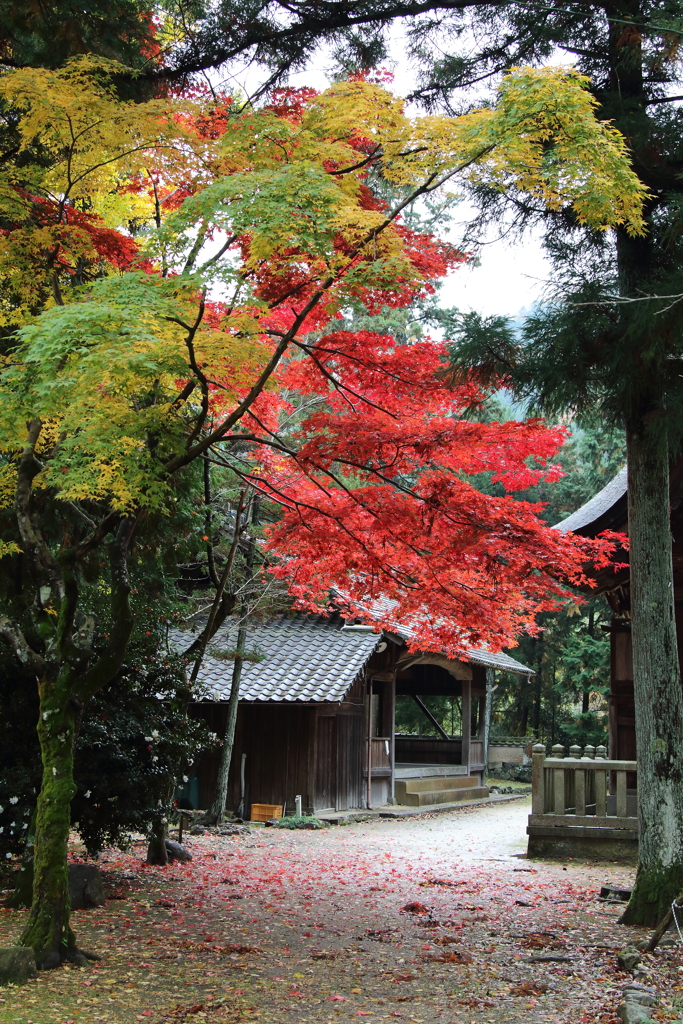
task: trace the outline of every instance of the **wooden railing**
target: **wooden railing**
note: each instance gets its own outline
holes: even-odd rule
[[[391,740],[387,737],[373,737],[371,743],[372,773],[372,778],[379,778],[391,776]],[[363,775],[367,780],[367,744],[366,746],[366,755],[364,759]]]
[[[479,767],[479,765],[483,767],[484,757],[484,741],[473,738],[470,742],[470,758],[469,756],[470,765]]]
[[[605,746],[586,746],[583,751],[577,746],[570,747],[569,757],[564,757],[564,747],[558,744],[552,748],[552,757],[546,758],[545,745],[537,744],[532,747],[532,813],[529,818],[529,826],[582,826],[588,828],[628,829],[637,830],[636,802],[635,791],[627,789],[628,775],[637,772],[637,762],[608,760]]]

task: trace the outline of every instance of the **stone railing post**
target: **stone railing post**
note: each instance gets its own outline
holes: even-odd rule
[[[546,749],[544,744],[537,743],[532,746],[532,814],[543,814],[545,811],[545,795],[544,772],[544,765]]]
[[[556,815],[564,815],[566,807],[565,796],[565,768],[555,768],[553,771],[553,810]],[[564,759],[564,745],[557,744],[552,747],[552,754],[555,759]]]

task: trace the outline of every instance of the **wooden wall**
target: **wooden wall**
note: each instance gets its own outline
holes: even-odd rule
[[[315,705],[302,703],[273,704],[265,703],[241,703],[238,712],[234,746],[228,786],[227,810],[238,812],[241,792],[240,776],[242,755],[246,753],[245,772],[245,797],[247,818],[252,803],[282,804],[286,814],[294,813],[294,797],[301,794],[304,811],[359,808],[363,806],[362,773],[364,722],[362,705],[346,704]],[[207,808],[213,800],[220,758],[220,747],[216,751],[203,756],[196,767],[200,808]],[[224,734],[228,705],[206,703],[193,704],[193,713],[207,722],[208,726],[220,736]]]

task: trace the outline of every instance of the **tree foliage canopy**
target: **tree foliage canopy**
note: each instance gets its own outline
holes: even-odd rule
[[[273,538],[302,597],[322,599],[305,578],[317,574],[332,535],[337,540],[325,584],[360,590],[356,610],[383,592],[413,613],[440,577],[436,605],[472,639],[499,643],[525,624],[563,571],[580,578],[583,551],[539,528],[531,508],[481,497],[462,478],[477,465],[494,469],[508,490],[527,486],[539,477],[564,435],[539,423],[477,426],[457,418],[480,394],[470,383],[454,390],[438,378],[444,347],[430,340],[400,350],[387,336],[334,331],[335,319],[348,301],[401,306],[417,296],[461,257],[450,247],[402,227],[399,211],[417,196],[446,188],[455,175],[537,198],[552,208],[570,207],[596,230],[615,222],[639,233],[643,190],[626,164],[623,139],[595,118],[582,79],[561,69],[513,71],[502,83],[498,105],[458,117],[407,117],[391,93],[361,80],[338,83],[320,95],[285,97],[282,104],[233,113],[230,98],[123,103],[111,92],[112,62],[86,57],[58,70],[22,70],[5,75],[0,86],[17,119],[18,154],[2,168],[2,185],[14,221],[0,254],[0,275],[6,279],[5,323],[20,328],[3,370],[0,412],[4,492],[73,521],[67,540],[49,541],[20,517],[14,550],[35,551],[53,591],[45,610],[59,608],[59,560],[88,557],[111,529],[131,516],[172,511],[177,472],[211,449],[236,466],[251,445],[241,472],[289,510]],[[314,398],[319,407],[287,438],[277,431],[292,402],[284,393]],[[373,180],[381,177],[403,196],[393,210],[373,195]],[[482,603],[512,587],[496,620],[483,627]],[[301,541],[302,555],[292,561],[292,545]]]

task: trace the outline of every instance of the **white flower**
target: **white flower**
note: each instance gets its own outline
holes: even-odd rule
[[[15,828],[16,826],[16,822],[14,821],[12,822],[11,822],[9,827],[11,828]]]
[[[0,814],[4,812],[4,807],[2,806],[0,806]]]
[[[7,852],[5,855],[6,859],[11,859],[12,855],[10,852]]]
[[[84,795],[86,799],[90,798],[91,794],[91,791],[89,790],[87,791],[86,791]]]
[[[10,804],[14,805],[18,803],[19,799],[19,798],[15,796],[11,798],[10,797],[9,802]]]
[[[149,743],[153,742],[153,737],[151,736],[145,736],[145,742]]]
[[[186,783],[189,781],[188,776],[184,775],[182,777],[183,782]]]
[[[55,767],[53,765],[52,769],[52,773],[56,778],[57,772],[57,771]]]
[[[4,827],[0,827],[0,833],[1,835],[4,831]]]
[[[158,757],[157,756],[153,756],[152,759],[153,762],[157,762],[158,761]]]
[[[156,740],[159,738],[159,732],[156,730],[152,730],[152,734],[151,734],[153,739]]]
[[[28,822],[24,822],[22,825],[22,829],[27,829],[29,824]]]

